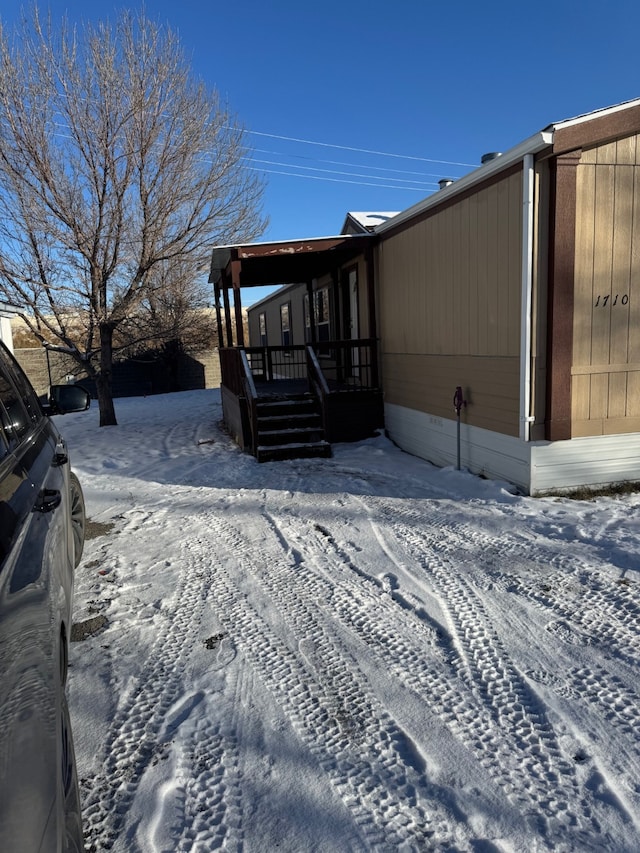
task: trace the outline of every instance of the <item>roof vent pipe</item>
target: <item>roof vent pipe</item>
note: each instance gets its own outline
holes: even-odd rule
[[[481,160],[481,164],[483,165],[501,156],[502,152],[489,152],[482,155]]]
[[[441,190],[445,188],[453,183],[453,180],[448,178],[443,178],[438,181],[439,186]]]

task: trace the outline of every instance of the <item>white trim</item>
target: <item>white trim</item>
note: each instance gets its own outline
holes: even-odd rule
[[[550,127],[555,130],[562,129],[592,120],[598,118],[609,115],[640,105],[640,99],[634,99],[609,107],[603,108],[568,119],[553,123]]]
[[[606,435],[578,438],[564,441],[531,443],[531,494],[568,490],[580,487],[596,488],[615,483],[640,481],[640,433]]]
[[[585,487],[594,489],[622,482],[640,482],[640,433],[580,438],[555,442],[529,442],[461,423],[461,467],[477,475],[483,475],[495,480],[505,480],[533,496]],[[439,417],[398,405],[385,403],[385,425],[388,435],[401,449],[441,467],[454,467],[457,461],[456,420]]]
[[[533,255],[534,237],[534,163],[532,154],[526,154],[523,163],[523,227],[522,250],[522,281],[520,359],[520,401],[519,405],[520,419],[519,435],[522,440],[528,441],[530,436],[531,363]]]
[[[497,480],[506,480],[528,493],[530,472],[529,449],[531,445],[517,438],[503,435],[461,423],[460,438],[460,467],[473,473]],[[390,438],[404,450],[441,467],[457,466],[457,422],[452,419],[442,418],[394,404],[385,403],[385,427]]]

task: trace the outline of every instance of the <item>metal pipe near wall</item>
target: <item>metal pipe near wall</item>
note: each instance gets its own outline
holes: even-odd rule
[[[522,296],[521,309],[520,362],[520,420],[519,437],[525,441],[530,441],[530,424],[534,419],[531,415],[531,351],[532,329],[533,256],[534,246],[534,205],[535,187],[534,158],[532,154],[526,154],[523,159],[523,222],[521,290]]]
[[[457,418],[457,463],[456,470],[461,470],[461,440],[460,431],[461,427],[460,420],[462,407],[466,407],[467,403],[463,396],[462,386],[457,386],[454,394],[453,403]]]

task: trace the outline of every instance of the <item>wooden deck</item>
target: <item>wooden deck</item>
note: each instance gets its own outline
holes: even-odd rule
[[[257,349],[234,348],[221,350],[222,381],[221,390],[225,423],[239,445],[253,454],[258,460],[331,455],[331,443],[361,440],[371,436],[383,426],[383,402],[381,389],[368,380],[366,385],[362,385],[364,376],[371,376],[372,370],[363,366],[359,374],[346,376],[344,370],[337,370],[335,365],[321,364],[311,347],[273,348]]]

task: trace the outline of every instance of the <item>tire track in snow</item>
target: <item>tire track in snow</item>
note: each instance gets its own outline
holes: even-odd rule
[[[545,608],[558,618],[549,624],[548,630],[565,642],[577,644],[596,644],[606,646],[615,656],[637,669],[640,665],[640,653],[636,639],[640,633],[640,606],[635,595],[635,588],[607,577],[603,581],[600,572],[577,558],[572,558],[570,570],[574,574],[588,574],[588,582],[578,586],[569,584],[566,572],[556,572],[545,578],[544,586],[535,587],[519,579],[513,579],[512,586],[516,593],[533,601],[536,605]]]
[[[635,585],[603,575],[599,569],[573,553],[557,553],[557,547],[537,541],[535,564],[529,557],[527,540],[515,541],[506,533],[501,536],[498,552],[495,537],[485,535],[481,528],[454,521],[440,531],[440,539],[444,543],[451,539],[450,549],[460,553],[472,550],[474,566],[484,569],[504,591],[513,592],[532,601],[548,614],[551,619],[546,629],[565,643],[576,645],[606,645],[616,657],[635,667],[640,665],[637,637],[640,632],[640,604],[637,599]],[[527,567],[539,566],[541,570],[541,582],[535,585],[518,575],[501,571],[497,579],[492,565],[496,554],[502,563],[525,559]],[[398,507],[396,511],[417,527],[437,524],[437,518],[429,513],[421,513],[414,507]],[[554,571],[548,572],[549,566],[556,567]]]
[[[283,707],[295,730],[309,748],[353,816],[357,834],[351,841],[345,840],[345,849],[378,851],[434,849],[432,840],[437,839],[437,849],[471,849],[453,846],[454,833],[444,809],[425,803],[424,785],[421,779],[423,761],[408,738],[370,694],[364,678],[321,622],[316,601],[311,602],[306,595],[298,563],[287,555],[274,559],[272,549],[255,551],[239,532],[216,516],[210,518],[210,530],[219,548],[223,544],[237,563],[259,583],[277,605],[279,617],[297,640],[293,650],[251,606],[219,562],[215,586],[221,609],[220,615],[255,670]],[[258,574],[254,567],[267,565],[269,570]]]
[[[557,618],[548,625],[548,630],[565,642],[576,644],[606,644],[616,656],[635,667],[640,666],[640,652],[636,639],[640,631],[640,604],[637,598],[635,585],[603,575],[600,569],[574,552],[558,551],[559,543],[547,544],[536,539],[535,563],[545,571],[541,583],[535,586],[515,574],[507,575],[502,571],[497,581],[499,586],[534,601]],[[486,535],[479,523],[476,527],[453,520],[441,532],[443,540],[452,539],[454,549],[462,553],[472,551],[475,565],[487,569],[489,575],[496,575],[490,564],[496,554],[503,563],[506,556],[510,560],[526,559],[527,565],[531,564],[529,553],[530,544],[526,539],[514,540],[508,532],[501,534],[497,552],[495,535]],[[415,505],[409,508],[398,506],[396,511],[417,526],[438,523],[433,514],[420,512]],[[495,517],[492,513],[487,517],[495,523]],[[372,498],[368,503],[375,505],[376,499]]]
[[[440,601],[447,609],[458,660],[453,659],[459,680],[477,695],[480,712],[463,696],[452,696],[451,687],[445,690],[442,702],[434,705],[450,728],[474,751],[483,765],[491,769],[493,778],[499,780],[509,799],[539,824],[538,830],[551,839],[560,839],[569,830],[575,839],[583,828],[589,835],[597,829],[589,802],[583,797],[573,764],[564,756],[540,703],[506,653],[479,598],[462,575],[454,557],[460,553],[458,545],[478,539],[476,531],[463,525],[442,527],[441,511],[430,513],[391,508],[382,500],[368,497],[360,500],[372,518],[374,506],[377,520],[386,521],[387,527],[380,535],[393,537],[395,548],[387,547],[387,553],[406,553],[412,564],[422,569],[438,593]],[[352,562],[346,553],[338,553],[338,560]],[[428,532],[438,528],[438,535]]]

